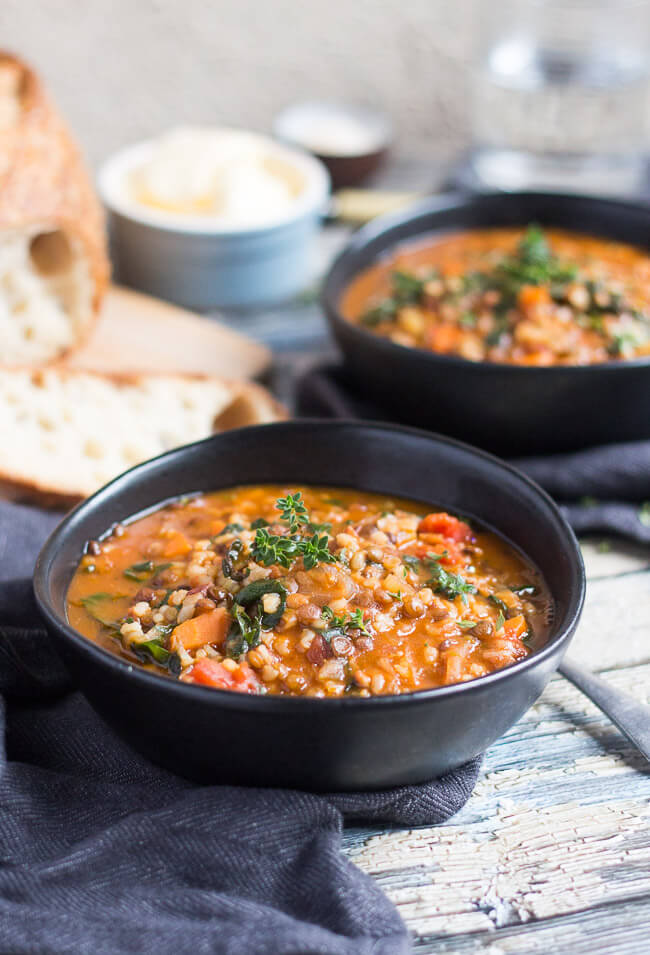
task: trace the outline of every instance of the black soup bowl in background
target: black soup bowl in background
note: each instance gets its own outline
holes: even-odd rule
[[[506,731],[537,698],[559,663],[577,625],[584,597],[584,568],[574,535],[550,498],[526,477],[489,455],[448,439],[411,429],[373,423],[304,420],[235,430],[177,450],[132,469],[76,508],[53,533],[40,553],[35,572],[35,593],[47,625],[78,684],[100,715],[126,740],[154,762],[199,781],[294,787],[324,791],[380,788],[418,782],[437,776],[477,755]],[[526,554],[544,575],[556,606],[548,642],[524,661],[470,682],[397,696],[328,699],[249,695],[188,684],[138,668],[80,635],[66,621],[66,592],[87,540],[101,536],[115,522],[122,522],[175,496],[238,485],[264,483],[338,485],[413,499],[462,514],[501,534]]]
[[[352,390],[374,398],[383,417],[437,430],[507,456],[572,450],[596,444],[650,438],[650,357],[582,366],[529,367],[468,360],[397,344],[343,318],[339,307],[343,292],[358,273],[393,253],[396,247],[456,231],[491,227],[524,226],[531,222],[615,240],[650,250],[650,208],[628,202],[558,194],[511,193],[505,194],[441,197],[421,202],[400,215],[379,218],[357,232],[334,263],[323,286],[322,303],[332,331],[344,355],[347,380]]]

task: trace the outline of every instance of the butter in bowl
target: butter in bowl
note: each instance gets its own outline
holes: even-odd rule
[[[119,281],[185,306],[202,309],[218,306],[248,306],[270,304],[289,298],[305,287],[314,277],[315,242],[322,216],[326,213],[329,194],[329,176],[324,166],[314,157],[264,136],[241,130],[216,127],[178,127],[154,139],[125,148],[108,159],[99,171],[98,188],[109,213],[113,258]]]

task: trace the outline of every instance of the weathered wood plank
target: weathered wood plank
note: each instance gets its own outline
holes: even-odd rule
[[[620,540],[615,541],[605,538],[591,538],[580,541],[587,579],[593,579],[618,576],[623,574],[637,572],[650,569],[650,549],[639,544]]]
[[[601,904],[590,909],[546,920],[526,923],[477,935],[464,933],[460,935],[419,937],[415,939],[414,948],[415,955],[472,955],[480,953],[484,955],[553,955],[635,955],[648,955],[648,919],[649,899],[644,897],[619,903]]]
[[[570,651],[572,657],[598,670],[631,665],[650,661],[650,572],[628,573],[614,578],[597,578],[589,581],[584,613]]]
[[[581,911],[598,904],[640,897],[650,891],[650,836],[647,829],[650,812],[647,794],[643,797],[584,806],[574,801],[540,808],[513,801],[499,805],[488,827],[482,821],[463,827],[456,825],[376,836],[352,856],[355,862],[377,879],[417,937],[484,932],[536,919],[546,919]]]
[[[533,927],[606,904],[620,903],[648,894],[648,916],[650,912],[650,782],[645,765],[635,757],[629,744],[599,716],[597,709],[566,681],[556,677],[535,706],[487,754],[484,773],[468,806],[444,827],[376,833],[349,832],[346,842],[352,859],[372,875],[395,902],[417,940],[415,951],[437,951],[442,937],[459,942],[459,947],[445,945],[444,951],[537,951]],[[606,678],[642,699],[650,689],[650,665],[606,673]],[[526,923],[526,935],[506,934],[500,950],[502,931]],[[631,935],[630,951],[643,951]],[[574,921],[566,922],[571,940]]]

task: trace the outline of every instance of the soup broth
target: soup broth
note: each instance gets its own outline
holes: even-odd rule
[[[517,550],[496,535],[455,516],[417,503],[346,489],[319,487],[244,486],[179,499],[125,525],[118,525],[100,541],[90,542],[69,588],[67,609],[70,624],[90,640],[136,664],[186,682],[245,692],[327,697],[399,694],[474,679],[522,659],[546,640],[553,601],[539,573]]]

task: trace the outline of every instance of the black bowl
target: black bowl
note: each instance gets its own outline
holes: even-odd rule
[[[517,193],[468,196],[450,196],[424,201],[398,216],[382,217],[357,232],[334,263],[324,283],[322,303],[334,335],[344,355],[348,381],[353,389],[372,396],[381,408],[382,416],[426,427],[467,440],[506,456],[576,449],[592,445],[650,437],[650,357],[585,366],[528,367],[472,361],[399,345],[345,320],[338,311],[341,296],[353,277],[401,244],[444,232],[481,227],[523,225],[533,221],[650,248],[650,207],[582,196]]]
[[[490,745],[533,703],[558,665],[577,624],[584,597],[584,568],[574,535],[549,497],[523,475],[488,455],[447,439],[410,429],[360,422],[323,422],[307,420],[235,430],[171,452],[130,470],[76,508],[52,534],[42,551],[35,570],[35,593],[46,621],[76,681],[98,712],[132,745],[155,762],[196,780],[281,786],[327,791],[377,788],[422,781],[458,766]],[[556,604],[549,643],[526,660],[471,682],[393,697],[330,699],[252,696],[181,683],[131,665],[75,632],[66,620],[65,595],[86,541],[98,537],[116,521],[123,521],[171,497],[197,491],[257,482],[331,484],[408,497],[463,513],[500,532],[528,555],[545,576]]]

